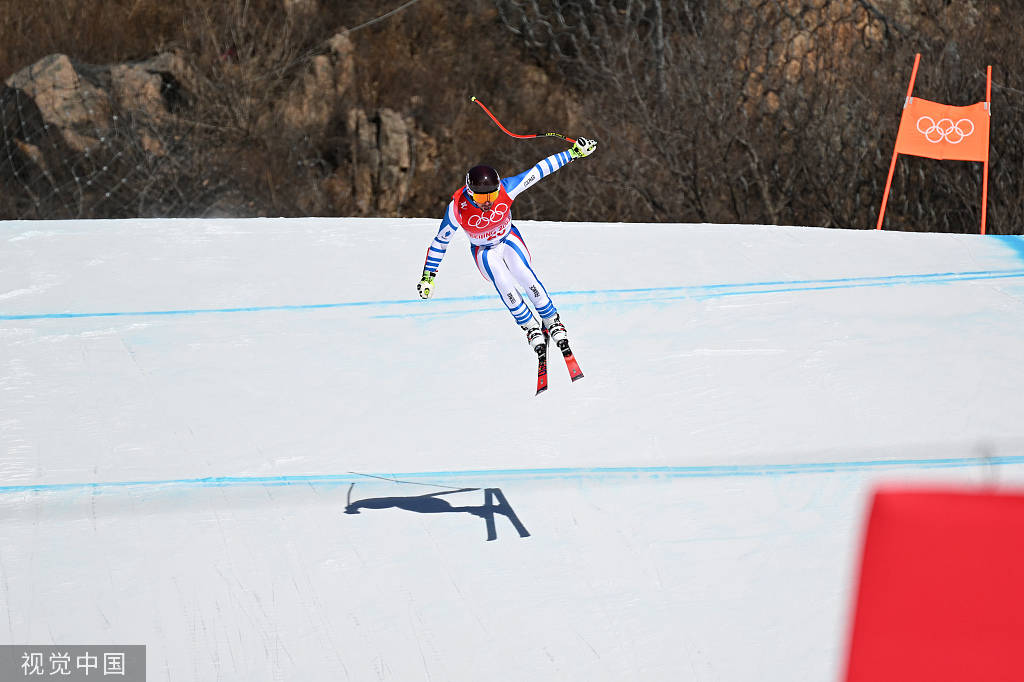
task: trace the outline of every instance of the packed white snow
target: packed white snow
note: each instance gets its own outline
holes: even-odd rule
[[[535,397],[536,361],[521,332],[456,235],[439,272],[435,299],[421,302],[414,289],[438,221],[421,218],[0,222],[0,614],[0,644],[145,644],[149,680],[779,680],[834,680],[842,669],[863,517],[872,487],[883,480],[1012,486],[1024,479],[1024,425],[1018,404],[1024,380],[1024,238],[783,227],[521,222],[535,269],[560,310],[585,378],[573,384],[557,353],[550,358],[550,390]]]

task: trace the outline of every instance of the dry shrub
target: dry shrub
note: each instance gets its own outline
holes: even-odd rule
[[[731,0],[725,2],[641,0],[605,3],[564,0],[498,0],[502,21],[538,62],[560,72],[581,96],[583,120],[589,121],[603,142],[603,151],[588,164],[586,201],[571,207],[583,219],[802,224],[862,228],[874,227],[914,52],[924,53],[915,95],[955,104],[973,103],[984,98],[984,66],[995,66],[989,217],[991,231],[1021,232],[1023,198],[1019,176],[1024,127],[1020,81],[1024,56],[1016,47],[1023,19],[1013,0],[948,2],[935,0],[907,3],[896,0]],[[887,213],[887,224],[899,229],[977,231],[980,205],[980,165],[901,158]]]
[[[434,146],[430,166],[418,166],[405,215],[437,215],[468,164],[490,162],[508,175],[565,146],[554,138],[520,141],[504,136],[468,99],[476,94],[513,130],[597,136],[599,153],[524,194],[517,207],[522,218],[774,223],[867,228],[875,224],[913,53],[923,52],[917,95],[958,105],[982,99],[986,64],[994,67],[989,225],[992,232],[1020,233],[1024,222],[1024,54],[1016,47],[1024,22],[1016,0],[919,0],[724,0],[630,0],[497,0],[492,4],[425,0],[354,33],[355,83],[335,120],[312,132],[282,125],[281,108],[291,85],[337,30],[364,24],[385,11],[370,0],[337,3],[320,0],[316,13],[286,12],[280,0],[38,0],[32,3],[0,0],[0,72],[5,76],[51,52],[64,52],[79,62],[110,63],[147,57],[161,49],[180,49],[194,72],[173,124],[156,129],[125,111],[122,120],[136,127],[110,136],[120,144],[104,167],[123,164],[117,204],[89,201],[81,191],[61,214],[248,215],[356,214],[358,210],[342,190],[325,197],[324,184],[345,185],[346,169],[356,163],[344,112],[355,107],[371,115],[385,107],[412,118]],[[886,225],[898,229],[976,231],[979,217],[980,172],[977,165],[901,158],[889,202]],[[156,158],[146,154],[145,136],[157,136],[174,155]],[[29,194],[13,199],[2,189],[4,215],[19,215]],[[72,189],[83,160],[66,161]]]
[[[9,75],[49,54],[60,52],[72,54],[80,61],[95,63],[112,63],[149,56],[156,48],[180,38],[184,13],[180,4],[161,0],[45,0],[0,0],[0,34],[5,37],[0,43],[0,80],[5,80]]]

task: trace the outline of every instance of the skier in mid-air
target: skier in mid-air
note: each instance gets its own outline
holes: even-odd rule
[[[464,185],[455,192],[442,220],[438,232],[428,248],[421,279],[417,286],[420,298],[429,299],[433,292],[435,278],[452,236],[460,227],[469,235],[471,253],[481,274],[494,285],[500,297],[516,321],[526,333],[528,342],[541,358],[543,366],[547,336],[561,347],[567,348],[567,334],[554,303],[531,266],[531,256],[518,229],[512,222],[511,207],[515,197],[538,181],[576,159],[588,156],[596,150],[597,142],[580,137],[570,149],[548,156],[533,167],[517,175],[503,179],[493,167],[486,165],[473,166],[466,174]],[[533,310],[526,302],[520,291],[528,294]],[[534,309],[542,321],[536,320]]]

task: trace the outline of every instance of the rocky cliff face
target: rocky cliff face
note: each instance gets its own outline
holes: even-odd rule
[[[7,152],[0,178],[6,178],[7,189],[40,198],[54,198],[71,182],[80,191],[98,191],[125,178],[87,177],[81,159],[132,157],[141,169],[170,154],[184,158],[193,153],[185,147],[190,139],[207,146],[218,136],[185,134],[203,128],[203,95],[218,87],[231,87],[233,65],[229,54],[220,68],[221,83],[211,83],[181,51],[171,51],[140,62],[104,65],[80,64],[64,54],[52,54],[8,77],[0,96],[0,140]],[[296,209],[307,214],[327,214],[337,207],[351,207],[359,214],[398,215],[411,193],[416,172],[432,168],[437,155],[436,144],[407,116],[388,108],[370,111],[352,104],[355,75],[352,43],[346,32],[336,34],[286,78],[270,101],[258,111],[251,129],[240,134],[251,137],[250,145],[268,137],[301,145],[304,156],[333,156],[333,165],[320,165],[306,174],[307,182],[297,188],[278,188],[292,193]],[[184,211],[201,213],[209,207],[218,215],[233,213],[231,197],[205,195],[208,206],[194,205]],[[231,167],[236,148],[226,144],[222,164]],[[224,131],[224,138],[239,136],[238,131]],[[202,155],[211,163],[211,148]]]
[[[331,175],[327,181],[330,192],[339,200],[347,193],[351,193],[359,213],[367,215],[399,215],[413,191],[413,180],[418,167],[430,169],[437,156],[437,148],[432,139],[417,128],[412,119],[386,107],[370,115],[359,107],[348,110],[346,125],[350,147],[349,164]]]

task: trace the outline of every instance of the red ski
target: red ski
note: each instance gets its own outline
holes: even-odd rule
[[[538,357],[538,371],[536,396],[547,390],[548,386],[547,365],[547,355],[550,339],[545,328],[545,344],[535,349]],[[567,338],[556,342],[565,362],[572,382],[576,382],[584,376],[569,346]]]
[[[564,359],[571,379],[574,382],[584,377],[579,365],[570,349],[569,344],[567,339],[561,339],[557,344],[562,353]]]
[[[547,390],[548,385],[547,372],[547,343],[543,346],[539,346],[536,350],[538,357],[538,366],[537,385],[536,396]]]

